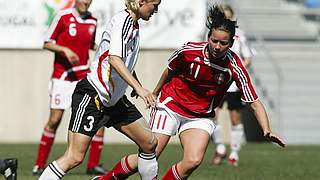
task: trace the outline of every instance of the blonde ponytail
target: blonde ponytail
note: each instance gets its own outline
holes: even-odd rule
[[[134,12],[138,12],[139,10],[139,3],[137,1],[139,0],[125,0],[125,4],[128,9],[133,11]]]

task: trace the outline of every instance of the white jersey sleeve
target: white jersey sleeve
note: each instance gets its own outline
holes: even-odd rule
[[[126,57],[128,55],[126,50],[129,37],[132,32],[132,26],[133,22],[132,18],[129,13],[122,13],[117,17],[113,18],[111,23],[112,25],[110,29],[110,42],[109,55],[113,55],[118,56],[122,58]],[[122,17],[125,16],[127,17]]]

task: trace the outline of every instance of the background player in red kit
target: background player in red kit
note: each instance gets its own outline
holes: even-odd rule
[[[54,64],[54,68],[50,85],[50,115],[43,132],[39,146],[38,154],[33,171],[33,175],[40,175],[45,167],[54,140],[55,134],[63,115],[65,109],[71,108],[71,97],[77,82],[85,77],[89,71],[89,49],[95,49],[95,36],[97,21],[88,10],[92,0],[75,0],[75,4],[73,8],[66,9],[61,11],[57,14],[48,31],[47,39],[45,40],[43,48],[55,53]],[[99,161],[103,144],[103,127],[93,138],[91,145],[89,158],[87,166],[87,174],[104,174],[106,170],[99,164]]]
[[[254,112],[266,138],[284,147],[285,143],[276,135],[271,131],[268,118],[263,105],[258,98],[252,84],[249,76],[242,63],[242,61],[233,51],[229,49],[232,45],[236,27],[236,22],[226,18],[221,7],[215,5],[209,11],[207,22],[207,26],[209,29],[208,38],[208,42],[190,42],[174,52],[169,60],[168,68],[163,73],[154,91],[155,95],[159,95],[159,101],[157,105],[151,112],[150,126],[156,134],[158,141],[156,152],[158,158],[164,149],[172,136],[179,132],[180,141],[183,148],[183,159],[179,162],[173,165],[166,173],[162,179],[169,180],[174,180],[187,179],[195,169],[199,166],[203,159],[210,137],[213,132],[215,125],[212,120],[215,115],[214,110],[220,103],[228,88],[234,80],[242,93],[242,100],[249,103]],[[130,168],[130,174],[137,166],[137,155],[128,155],[126,163]],[[112,175],[120,175],[116,167],[106,174],[98,179],[114,179]]]

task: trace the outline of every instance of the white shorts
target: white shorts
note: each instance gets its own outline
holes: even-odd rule
[[[71,107],[72,95],[78,81],[68,81],[57,79],[53,79],[49,82],[49,86],[50,104],[50,108],[53,109],[67,109]]]
[[[179,134],[185,130],[195,128],[204,130],[211,136],[216,126],[213,121],[213,118],[191,118],[180,115],[179,114],[174,112],[167,107],[163,104],[162,103],[158,103],[156,108],[152,108],[150,114],[150,119],[149,124],[152,131],[153,132],[167,135],[172,136],[178,133]]]

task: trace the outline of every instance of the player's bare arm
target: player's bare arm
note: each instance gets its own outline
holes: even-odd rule
[[[127,83],[131,86],[144,101],[147,107],[152,106],[154,106],[156,102],[156,99],[154,95],[149,91],[143,88],[138,81],[134,77],[127,68],[121,58],[117,56],[111,55],[110,54],[109,62],[111,65]]]
[[[61,54],[65,56],[71,64],[75,64],[79,63],[80,59],[76,53],[74,52],[69,48],[64,46],[61,46],[57,44],[50,42],[45,42],[43,46],[43,48],[53,52]]]
[[[91,50],[96,51],[98,47],[99,46],[95,43],[94,43],[91,49]]]
[[[272,132],[270,127],[268,118],[264,107],[260,100],[258,100],[251,103],[250,102],[250,107],[253,109],[255,116],[259,123],[263,131],[265,137],[270,141],[277,143],[279,146],[284,147],[286,145],[284,141],[279,137]]]
[[[172,77],[173,72],[171,71],[167,68],[163,71],[163,72],[154,90],[153,89],[153,94],[157,96],[158,96],[163,86],[168,82],[169,82]]]

